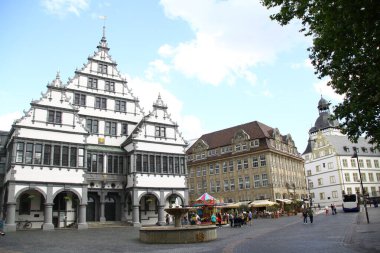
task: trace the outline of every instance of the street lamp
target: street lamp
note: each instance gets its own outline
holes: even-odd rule
[[[365,211],[366,215],[367,222],[369,225],[368,209],[367,211],[366,199],[364,195],[364,190],[361,174],[359,162],[357,151],[358,150],[354,149],[354,156],[353,154],[352,158],[356,158],[358,166],[360,181],[362,192],[364,204]]]
[[[308,189],[310,204],[311,209],[313,207],[312,202],[312,198],[310,190],[310,184],[311,180],[309,179],[307,179],[308,183]]]

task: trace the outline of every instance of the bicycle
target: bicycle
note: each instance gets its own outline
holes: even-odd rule
[[[17,227],[16,227],[18,230],[23,229],[31,229],[32,227],[32,223],[30,221],[26,220],[24,221],[18,221],[17,223]]]

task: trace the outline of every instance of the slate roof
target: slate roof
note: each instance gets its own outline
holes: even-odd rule
[[[273,133],[275,129],[262,123],[257,121],[247,123],[243,124],[221,130],[206,134],[202,135],[199,139],[203,140],[205,142],[209,145],[209,149],[213,149],[219,147],[227,146],[232,144],[232,140],[236,132],[240,130],[244,130],[250,137],[250,140],[265,138],[273,138]],[[188,149],[188,153],[192,153],[192,148],[195,143]],[[282,136],[284,142],[288,136]]]

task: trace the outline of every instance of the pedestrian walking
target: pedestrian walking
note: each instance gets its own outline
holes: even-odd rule
[[[307,214],[309,217],[311,225],[313,222],[313,216],[314,210],[313,212],[312,208],[309,208]]]
[[[331,208],[331,212],[333,216],[335,214],[334,209],[334,205],[332,203],[331,206],[330,205]]]
[[[229,215],[230,226],[233,227],[234,227],[234,218],[235,218],[233,214],[231,212]]]
[[[218,227],[220,227],[221,229],[222,225],[222,217],[220,213],[217,213],[217,217],[216,218],[218,223]]]
[[[303,223],[306,224],[307,224],[308,210],[305,208],[304,208],[302,213],[303,217]]]
[[[329,214],[329,210],[328,206],[325,206],[325,215],[327,216]]]
[[[251,211],[249,211],[248,215],[249,225],[252,226],[252,220],[253,216]]]

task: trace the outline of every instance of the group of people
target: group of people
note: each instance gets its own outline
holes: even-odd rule
[[[303,219],[304,224],[307,224],[308,222],[308,216],[311,224],[312,222],[313,224],[313,220],[314,212],[311,207],[307,207],[309,208],[304,208],[302,213],[303,217],[304,221]]]

